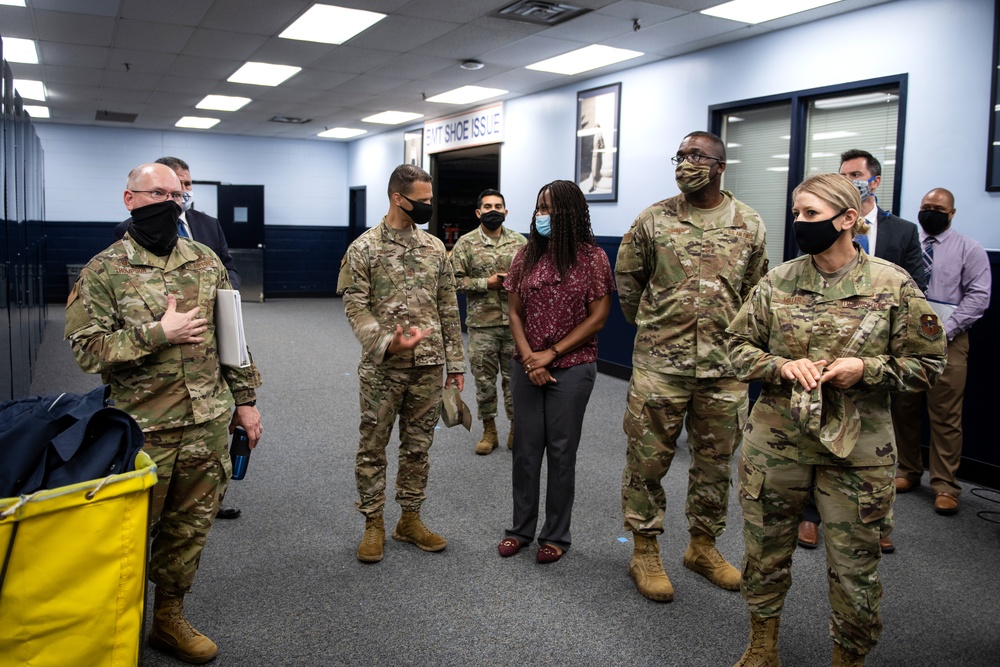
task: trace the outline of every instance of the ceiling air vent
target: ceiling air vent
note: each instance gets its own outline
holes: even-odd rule
[[[138,114],[125,113],[102,110],[98,110],[95,115],[95,120],[109,122],[132,123],[136,120]]]
[[[272,122],[292,124],[304,124],[312,121],[312,119],[306,119],[302,118],[278,115],[268,119]]]
[[[590,11],[591,10],[563,3],[556,3],[537,0],[521,0],[495,12],[491,16],[546,26],[553,26]]]

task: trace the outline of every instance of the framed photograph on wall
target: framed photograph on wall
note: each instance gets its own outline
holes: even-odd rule
[[[576,157],[575,180],[589,202],[617,201],[618,179],[618,155],[621,82],[601,87],[580,91],[577,98]]]
[[[422,168],[423,148],[423,129],[403,133],[404,135],[404,163],[413,165]]]

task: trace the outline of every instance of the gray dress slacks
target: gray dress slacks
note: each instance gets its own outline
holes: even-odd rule
[[[541,465],[544,457],[548,466],[544,524],[538,536],[539,544],[552,544],[564,550],[568,549],[571,543],[570,526],[575,489],[575,465],[585,411],[596,380],[596,363],[587,363],[565,368],[548,370],[557,381],[540,387],[533,385],[520,362],[511,360],[511,384],[515,414],[512,474],[513,500],[513,525],[505,534],[527,544],[535,538],[539,510]]]

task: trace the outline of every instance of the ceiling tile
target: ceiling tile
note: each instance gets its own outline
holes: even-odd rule
[[[539,33],[540,36],[570,40],[586,44],[600,43],[609,38],[632,32],[632,19],[595,13],[589,13],[545,30]]]
[[[413,79],[424,78],[436,72],[449,68],[459,69],[460,60],[408,54],[399,57],[380,67],[373,69],[370,73],[377,76],[392,76]]]
[[[156,52],[178,54],[182,51],[185,45],[194,32],[194,28],[186,26],[177,26],[143,21],[123,19],[119,21],[114,43],[115,48],[128,49],[139,49]]]
[[[581,48],[582,44],[561,39],[556,39],[546,36],[536,35],[521,39],[483,54],[479,59],[488,65],[493,65],[511,68],[518,68]]]
[[[31,14],[27,8],[22,8],[7,6],[0,6],[0,26],[2,26],[2,30],[0,30],[0,36],[30,39],[36,39],[35,29]]]
[[[388,16],[347,42],[351,47],[381,49],[404,52],[411,50],[460,27],[459,23],[413,17]]]
[[[82,86],[100,86],[104,78],[104,74],[103,70],[72,67],[51,66],[47,65],[45,68],[45,81],[47,86],[57,83],[63,83],[78,84]]]
[[[157,89],[162,76],[157,74],[144,74],[136,72],[113,71],[105,73],[104,86],[134,91],[146,91],[148,96],[152,91]]]
[[[39,46],[41,61],[46,66],[52,65],[59,66],[103,69],[108,64],[111,50],[107,47],[86,45],[58,43],[59,42],[40,41]]]
[[[312,0],[216,0],[202,22],[201,27],[271,36],[281,32],[301,14],[313,4]]]
[[[646,53],[659,53],[663,50],[717,35],[746,28],[744,24],[699,14],[692,13],[616,38],[605,41],[606,45],[636,50]]]
[[[639,19],[642,27],[650,26],[682,15],[686,12],[680,9],[633,0],[622,0],[597,11],[601,14],[628,19]],[[721,0],[711,0],[717,4]],[[677,4],[671,1],[671,5]]]
[[[193,34],[183,48],[182,55],[192,56],[213,57],[223,54],[228,58],[243,61],[250,60],[250,55],[268,40],[268,36],[200,28]]]
[[[177,56],[168,71],[170,76],[186,76],[204,78],[209,77],[225,81],[243,65],[242,61],[216,59],[203,57]]]
[[[109,69],[142,73],[166,74],[177,56],[172,54],[137,50],[113,49],[110,54]]]
[[[309,69],[301,72],[282,84],[281,88],[302,88],[320,91],[328,91],[358,76],[352,73],[336,72],[332,72],[313,69]]]
[[[316,69],[360,74],[369,71],[398,57],[397,53],[381,50],[355,48],[351,46],[338,46],[331,54],[313,63],[312,67]]]
[[[473,58],[507,44],[512,39],[522,38],[520,34],[504,31],[488,30],[471,24],[467,24],[448,33],[414,50],[419,54],[441,57],[450,57],[462,59]]]
[[[305,67],[328,55],[338,47],[334,45],[272,37],[260,46],[248,59],[257,62]]]
[[[27,4],[35,10],[48,10],[71,13],[77,13],[108,17],[117,17],[119,7],[119,0],[30,0]]]
[[[121,18],[149,21],[170,25],[197,26],[202,20],[213,3],[213,0],[170,0],[166,3],[162,0],[124,0],[121,14]]]
[[[103,46],[110,46],[115,28],[115,19],[110,17],[92,16],[80,14],[72,14],[64,12],[42,11],[34,10],[34,14],[38,38],[44,41],[61,42],[67,44],[77,44]]]

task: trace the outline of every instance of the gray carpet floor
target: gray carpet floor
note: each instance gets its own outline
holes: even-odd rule
[[[675,602],[660,605],[638,596],[626,571],[632,547],[621,521],[620,480],[626,441],[621,426],[627,383],[600,375],[588,410],[579,454],[572,548],[560,562],[542,567],[534,561],[534,548],[504,560],[495,551],[511,516],[510,454],[503,446],[488,457],[473,454],[482,429],[438,428],[432,450],[428,500],[421,513],[428,525],[449,539],[447,550],[434,555],[388,538],[383,562],[369,566],[354,559],[364,520],[356,510],[353,468],[358,426],[357,363],[360,349],[345,319],[340,300],[282,300],[244,305],[250,345],[265,382],[258,395],[266,436],[252,457],[246,479],[232,482],[226,503],[244,511],[237,521],[216,521],[185,609],[190,620],[221,646],[215,665],[254,666],[394,665],[727,666],[736,663],[748,640],[748,614],[739,593],[721,591],[681,565],[687,537],[683,508],[688,458],[683,440],[665,484],[668,499],[666,531],[660,541],[666,568],[676,590]],[[937,516],[926,484],[896,500],[896,552],[882,558],[884,634],[867,665],[992,667],[1000,664],[1000,527],[978,515],[998,520],[1000,493],[966,487],[958,516]],[[780,654],[785,667],[831,664],[825,568],[823,549],[795,552],[794,583],[781,621]],[[100,381],[79,371],[62,337],[63,309],[52,305],[32,384],[32,393],[83,392]],[[721,552],[738,566],[743,551],[740,508],[731,497],[729,530],[718,540]],[[182,664],[147,648],[145,666]],[[390,496],[385,516],[389,533],[400,512]],[[390,445],[389,489],[395,478],[395,434]],[[469,374],[463,398],[474,406],[474,386]],[[507,421],[498,420],[501,439],[506,439]]]

